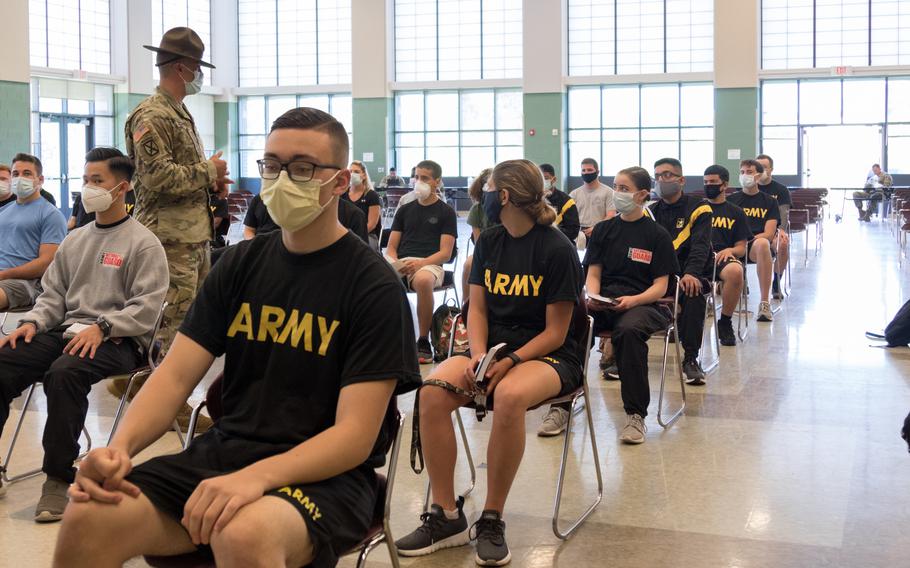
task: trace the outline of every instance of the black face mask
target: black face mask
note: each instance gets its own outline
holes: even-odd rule
[[[499,191],[484,191],[482,194],[482,206],[489,221],[495,224],[501,223],[501,218],[502,204],[500,200],[500,196]]]
[[[593,173],[583,173],[582,176],[581,176],[585,183],[591,183],[598,178],[598,174],[599,173],[595,172]]]
[[[722,184],[705,184],[704,187],[705,194],[708,199],[713,199],[717,198],[720,194],[722,190]]]

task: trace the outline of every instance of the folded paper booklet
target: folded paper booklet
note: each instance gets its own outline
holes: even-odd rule
[[[63,335],[63,339],[71,339],[79,333],[87,328],[92,324],[73,323],[64,331]]]
[[[618,303],[617,299],[605,297],[595,293],[588,293],[588,298],[602,303],[610,305],[614,305]]]

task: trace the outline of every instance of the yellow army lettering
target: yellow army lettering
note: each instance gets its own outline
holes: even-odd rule
[[[299,488],[292,489],[291,487],[285,486],[278,490],[279,493],[283,493],[298,501],[307,511],[315,522],[317,520],[322,516],[317,505],[305,495],[303,493]]]
[[[745,208],[743,209],[746,215],[750,217],[757,218],[764,218],[767,214],[768,210],[766,209],[756,207],[754,208]]]
[[[538,297],[543,280],[543,276],[537,276],[524,274],[518,275],[512,275],[497,273],[494,281],[491,269],[486,269],[484,275],[485,285],[490,294],[512,296],[529,296]]]
[[[289,315],[283,308],[265,305],[261,308],[258,321],[258,331],[254,331],[254,320],[250,304],[244,301],[239,308],[227,332],[227,336],[232,338],[239,334],[245,334],[249,341],[265,342],[269,340],[274,343],[285,344],[289,338],[292,347],[297,348],[302,338],[304,351],[313,352],[313,341],[314,333],[313,326],[314,314],[308,312],[300,313],[298,309],[292,309]],[[339,320],[328,321],[324,316],[315,316],[319,330],[319,342],[318,354],[325,357],[332,339],[340,324]]]
[[[735,223],[735,219],[724,217],[714,217],[712,223],[712,227],[715,228],[730,229],[731,231]]]

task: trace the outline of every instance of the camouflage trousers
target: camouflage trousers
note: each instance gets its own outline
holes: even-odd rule
[[[210,268],[209,242],[191,244],[185,243],[163,242],[169,269],[169,286],[166,296],[168,306],[164,313],[162,325],[159,335],[162,345],[161,357],[167,352],[190,306],[201,288]]]

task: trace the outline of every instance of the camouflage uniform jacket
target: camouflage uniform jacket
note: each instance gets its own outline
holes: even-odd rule
[[[127,152],[137,165],[133,183],[136,199],[135,218],[157,235],[162,242],[197,243],[211,241],[213,224],[209,207],[209,192],[216,178],[215,166],[204,157],[203,147],[192,117],[187,109],[159,87],[156,92],[138,105],[126,120],[125,137]]]

